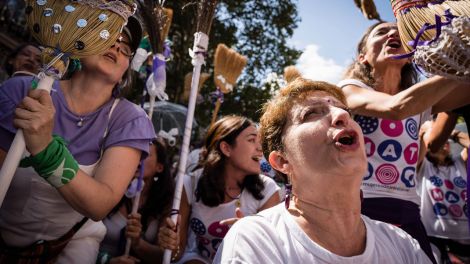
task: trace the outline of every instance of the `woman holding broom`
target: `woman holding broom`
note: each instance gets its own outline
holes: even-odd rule
[[[96,260],[99,244],[106,230],[100,221],[118,203],[134,174],[140,160],[147,155],[150,141],[155,136],[152,126],[145,113],[139,108],[119,97],[121,88],[128,84],[127,74],[130,60],[140,41],[142,30],[139,22],[132,16],[116,43],[103,53],[83,58],[81,70],[74,72],[69,80],[55,81],[52,94],[39,90],[29,90],[32,79],[28,77],[13,78],[4,83],[0,89],[0,165],[12,141],[16,128],[23,129],[29,157],[24,159],[17,170],[0,211],[1,256],[0,262],[13,263],[32,258],[42,263],[56,261],[60,263],[92,263]]]
[[[191,263],[211,263],[218,246],[233,223],[245,215],[250,215],[275,205],[280,202],[279,188],[273,180],[266,176],[260,175],[260,168],[259,161],[262,156],[257,127],[251,120],[240,116],[226,116],[216,122],[207,133],[199,164],[199,169],[184,178],[184,186],[180,209],[181,216],[177,232],[176,227],[169,217],[159,233],[159,243],[164,248],[173,249],[172,259],[176,260],[182,257],[181,262],[192,261]]]
[[[362,204],[362,213],[374,219],[394,224],[400,227],[417,239],[428,256],[433,260],[431,249],[419,213],[419,198],[416,191],[416,167],[420,152],[418,133],[420,125],[429,118],[429,107],[435,113],[451,109],[470,102],[470,96],[467,90],[466,84],[436,76],[417,84],[417,72],[407,59],[396,59],[395,56],[404,53],[403,45],[400,40],[396,24],[381,22],[370,27],[363,36],[357,47],[358,56],[346,73],[348,79],[341,81],[339,85],[347,96],[348,105],[356,114],[355,119],[361,126],[364,136],[368,161],[368,170],[363,180],[362,189],[365,198]]]

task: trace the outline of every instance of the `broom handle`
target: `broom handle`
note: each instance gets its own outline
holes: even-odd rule
[[[209,127],[213,127],[211,126],[215,123],[217,116],[219,110],[221,105],[221,101],[219,97],[216,102],[216,104],[212,115],[212,119]]]
[[[148,117],[152,122],[153,110],[155,104],[155,100],[156,100],[155,96],[150,96],[149,101],[149,108],[148,113]]]
[[[0,208],[2,204],[6,194],[10,185],[15,172],[19,164],[25,150],[25,142],[23,133],[22,129],[18,129],[15,136],[10,148],[6,156],[1,169],[0,170]],[[38,88],[50,92],[55,78],[45,75],[45,77],[41,78],[38,84]]]
[[[132,214],[136,214],[138,210],[140,202],[141,191],[138,191],[135,196],[133,200],[133,203],[131,212]],[[126,241],[125,251],[124,255],[127,256],[129,256],[130,251],[132,242],[131,239],[132,238],[127,238]]]
[[[184,133],[178,169],[176,177],[176,183],[173,203],[172,208],[172,212],[176,212],[179,211],[181,198],[186,165],[189,152],[189,146],[194,115],[199,82],[202,63],[204,65],[204,56],[200,53],[195,55],[192,61],[193,65],[193,71],[189,101]],[[197,32],[195,35],[194,47],[198,44],[206,50],[207,49],[208,39],[207,35],[201,32]],[[165,249],[163,260],[162,264],[169,264],[171,257],[171,249]],[[173,223],[177,223],[178,214],[172,214],[171,219]],[[202,42],[206,43],[198,43],[198,41]]]

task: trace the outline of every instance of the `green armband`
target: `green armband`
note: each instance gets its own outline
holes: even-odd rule
[[[67,148],[64,139],[58,136],[53,136],[53,139],[49,145],[42,151],[36,155],[27,157],[20,162],[20,167],[27,167],[32,166],[36,172],[53,186],[58,188],[70,182],[75,176],[79,168],[77,162],[73,157]]]

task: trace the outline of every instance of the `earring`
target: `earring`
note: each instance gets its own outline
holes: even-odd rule
[[[292,184],[288,183],[286,183],[285,186],[285,205],[286,209],[288,209],[290,204],[290,198],[292,190]]]
[[[159,177],[153,177],[153,181],[155,182],[158,181]]]

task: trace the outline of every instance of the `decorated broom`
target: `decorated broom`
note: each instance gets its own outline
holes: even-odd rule
[[[187,102],[189,99],[190,94],[191,90],[192,72],[185,74],[184,85],[184,90],[182,96],[183,101]],[[200,89],[205,82],[210,76],[210,74],[206,73],[201,73],[200,75],[198,89],[198,94],[200,90]]]
[[[164,91],[166,83],[165,58],[162,54],[164,50],[164,41],[168,33],[171,22],[172,13],[172,9],[166,9],[161,5],[157,5],[153,0],[147,0],[143,1],[139,1],[140,9],[148,34],[148,41],[154,54],[152,62],[152,74],[150,74],[146,83],[147,89],[150,96],[150,103],[148,116],[151,121],[156,96],[166,96],[165,100],[169,99],[168,98]],[[141,160],[140,165],[139,175],[137,179],[135,188],[132,188],[132,183],[131,185],[133,202],[131,212],[132,214],[136,214],[138,211],[140,203],[140,198],[143,187],[143,178],[144,164]],[[132,243],[131,239],[127,237],[124,254],[126,256],[129,255]],[[134,65],[133,66],[134,70],[141,67],[137,62],[133,60]],[[148,57],[143,54],[148,52],[144,49],[141,49],[142,55],[146,57],[142,62]],[[148,42],[144,38],[143,42]]]
[[[212,115],[211,126],[216,120],[218,112],[223,101],[223,95],[232,91],[235,84],[243,69],[247,63],[247,58],[241,55],[232,49],[229,49],[225,44],[219,44],[216,50],[214,60],[214,80],[217,90],[213,94],[216,99],[215,108]]]
[[[405,46],[405,50],[409,52],[408,56],[413,56],[414,62],[423,68],[426,72],[459,80],[470,81],[470,22],[469,18],[470,12],[470,0],[412,0],[390,0],[394,14],[396,18],[402,42]]]
[[[169,49],[165,50],[165,40],[170,28],[173,12],[171,9],[163,8],[163,6],[156,4],[154,0],[141,0],[142,10],[141,10],[144,22],[146,24],[150,45],[153,53],[152,66],[152,72],[149,76],[146,83],[147,91],[150,97],[150,102],[148,115],[151,120],[152,118],[154,105],[157,96],[160,100],[168,100],[168,96],[165,92],[166,82],[166,61],[169,56]]]
[[[102,53],[114,44],[127,20],[135,11],[135,4],[130,0],[115,1],[95,0],[78,1],[58,0],[27,0],[25,11],[27,22],[33,36],[44,48],[41,53],[43,66],[38,76],[39,82],[35,78],[32,83],[32,88],[44,89],[49,92],[55,79],[60,79],[67,69],[70,58],[79,58]],[[0,205],[1,205],[20,160],[25,150],[25,143],[23,133],[20,128],[17,132],[0,171]]]
[[[217,0],[199,0],[197,3],[197,28],[194,41],[193,48],[189,53],[192,59],[193,71],[191,86],[191,91],[188,104],[188,110],[185,125],[183,140],[176,178],[176,184],[174,198],[172,208],[172,213],[171,218],[174,223],[177,223],[177,217],[179,210],[183,185],[183,179],[185,172],[188,154],[189,154],[189,146],[195,109],[196,100],[200,76],[201,67],[205,62],[205,56],[207,52],[209,37],[208,35],[210,31],[211,26],[217,3]],[[171,254],[171,250],[166,249],[164,254],[163,263],[166,264],[170,263]]]
[[[287,83],[289,83],[293,81],[299,77],[301,77],[301,73],[300,72],[295,66],[291,65],[284,68],[284,78]]]

